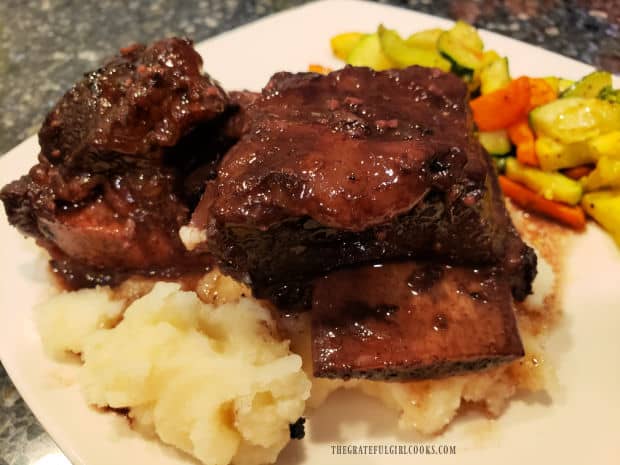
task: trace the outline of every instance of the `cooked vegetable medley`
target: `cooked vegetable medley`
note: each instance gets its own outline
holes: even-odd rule
[[[620,247],[620,89],[613,89],[611,73],[595,71],[576,81],[553,76],[541,78],[523,76],[514,78],[510,75],[508,59],[491,50],[485,50],[483,42],[475,28],[459,20],[450,30],[430,29],[416,32],[405,38],[395,31],[380,25],[375,33],[346,32],[333,37],[330,42],[334,54],[348,64],[377,69],[402,68],[414,65],[437,68],[457,74],[467,82],[471,95],[470,104],[481,144],[492,157],[500,176],[500,184],[506,196],[522,207],[549,217],[578,230],[585,228],[585,213],[608,231]]]

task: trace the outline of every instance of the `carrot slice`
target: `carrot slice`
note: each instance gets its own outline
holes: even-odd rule
[[[308,71],[317,73],[322,74],[328,74],[333,71],[331,68],[327,67],[317,64],[310,64],[308,67]]]
[[[471,101],[470,104],[475,122],[481,131],[493,131],[506,128],[526,117],[529,108],[530,96],[530,90],[529,79],[526,77],[522,77],[510,82],[507,86],[490,93],[481,96]]]
[[[575,207],[570,206],[549,200],[500,174],[499,179],[500,185],[505,195],[511,199],[518,205],[525,209],[534,211],[554,219],[577,230],[584,230],[586,221],[583,209],[579,206]]]
[[[539,166],[539,161],[535,149],[535,138],[534,133],[530,127],[527,118],[523,118],[516,123],[510,126],[507,131],[510,139],[517,148],[517,160],[522,163],[532,166]]]
[[[538,78],[528,78],[530,87],[530,99],[528,111],[557,99],[557,94],[553,87],[544,79]]]
[[[529,125],[527,118],[522,118],[517,122],[509,127],[507,128],[508,135],[513,144],[518,145],[522,143],[533,142],[535,137],[534,134]]]
[[[539,167],[539,161],[535,150],[535,146],[534,141],[530,141],[517,145],[516,154],[518,161],[524,164],[535,167]]]
[[[588,165],[582,165],[570,168],[563,170],[563,174],[573,179],[578,180],[583,177],[589,175],[594,169],[593,165],[586,164]]]

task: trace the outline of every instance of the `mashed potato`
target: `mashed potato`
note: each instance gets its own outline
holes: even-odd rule
[[[86,338],[98,329],[113,327],[120,319],[126,303],[122,300],[116,300],[112,291],[108,288],[101,288],[85,289],[75,292],[63,292],[53,297],[36,309],[38,328],[46,351],[55,358],[62,358],[69,352],[77,354],[81,352]]]
[[[355,387],[363,392],[380,400],[387,406],[400,412],[399,427],[404,430],[416,430],[425,434],[435,434],[442,431],[456,416],[464,402],[476,403],[492,416],[500,415],[510,399],[518,392],[535,392],[546,388],[554,378],[554,370],[544,363],[530,363],[536,346],[528,346],[528,336],[523,340],[527,350],[525,359],[483,372],[450,377],[444,379],[402,383],[378,383],[370,381],[359,382]]]
[[[289,440],[289,424],[295,422],[303,413],[310,390],[310,381],[301,369],[301,356],[290,353],[287,341],[279,337],[269,312],[254,300],[246,298],[216,306],[204,303],[194,292],[182,292],[178,284],[158,283],[149,293],[130,304],[124,313],[122,321],[112,328],[106,328],[110,315],[119,315],[119,302],[111,299],[109,290],[103,288],[62,294],[51,299],[39,309],[41,334],[45,345],[54,353],[64,350],[81,353],[83,362],[81,382],[88,402],[101,407],[127,408],[134,427],[147,434],[152,434],[194,456],[206,464],[251,464],[272,463]],[[72,320],[79,308],[89,317]],[[69,335],[66,324],[69,320],[76,335]]]

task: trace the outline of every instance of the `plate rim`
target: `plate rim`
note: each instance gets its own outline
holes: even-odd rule
[[[454,24],[453,20],[420,12],[404,7],[374,3],[364,0],[318,0],[281,11],[256,20],[196,43],[196,48],[204,48],[213,43],[227,40],[230,36],[258,26],[287,20],[287,17],[297,15],[305,11],[315,9],[323,9],[327,11],[339,5],[348,5],[364,8],[385,9],[402,11],[414,15],[421,16],[445,25]],[[23,378],[7,355],[6,345],[0,342],[0,359],[9,378],[32,413],[53,440],[74,465],[87,465],[76,448],[75,443],[63,433],[63,428],[46,413],[44,406],[39,403],[33,390],[26,388],[27,380]],[[508,41],[519,47],[533,48],[567,64],[573,67],[579,67],[586,71],[594,69],[591,65],[526,42],[521,41],[490,31],[479,29],[484,38],[488,38],[495,42]],[[0,157],[0,171],[4,171],[6,167],[13,163],[12,155],[24,147],[36,144],[38,147],[37,136],[33,135],[22,141]],[[5,303],[11,300],[3,297],[1,301]],[[29,159],[28,166],[33,162]],[[3,283],[2,291],[6,289]],[[616,75],[614,81],[618,80]]]

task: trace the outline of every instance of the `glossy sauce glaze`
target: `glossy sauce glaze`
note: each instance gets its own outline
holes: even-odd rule
[[[265,229],[287,218],[307,216],[326,226],[356,231],[384,222],[409,210],[419,202],[430,189],[449,191],[452,186],[460,185],[462,189],[452,192],[455,198],[471,190],[471,202],[477,202],[475,190],[483,187],[487,168],[480,160],[480,149],[473,139],[472,126],[467,107],[467,88],[461,80],[450,74],[418,67],[382,72],[350,67],[327,75],[276,73],[258,98],[245,107],[246,123],[239,126],[244,132],[240,141],[230,151],[220,165],[218,176],[205,197],[209,210],[206,215],[230,224],[240,224]]]
[[[336,272],[317,280],[312,305],[312,335],[314,376],[343,378],[354,377],[388,380],[435,378],[485,368],[516,359],[524,354],[516,322],[509,281],[493,268],[476,269],[428,263],[405,262],[370,266]]]
[[[42,156],[54,164],[62,164],[64,168],[86,166],[90,172],[108,168],[106,162],[113,163],[126,154],[133,159],[137,158],[158,159],[162,157],[164,148],[173,146],[198,123],[209,121],[226,110],[227,95],[209,76],[202,73],[202,59],[192,46],[192,41],[170,37],[147,46],[136,44],[121,49],[120,55],[112,59],[102,67],[89,73],[70,90],[47,116],[39,133]]]

